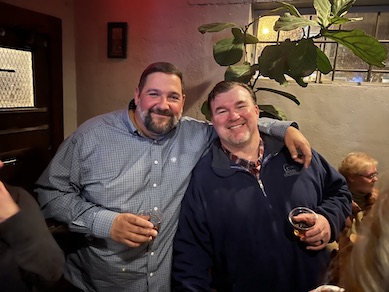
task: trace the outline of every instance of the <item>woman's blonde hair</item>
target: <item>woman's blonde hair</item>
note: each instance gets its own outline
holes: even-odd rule
[[[362,152],[351,152],[342,160],[338,168],[338,170],[345,178],[349,175],[356,174],[361,174],[368,171],[371,167],[372,166],[376,166],[378,165],[378,161],[366,153]]]
[[[380,195],[367,216],[365,216],[358,232],[358,238],[354,245],[350,254],[346,261],[340,282],[340,286],[345,288],[348,292],[380,292],[389,291],[389,208],[389,183],[385,187],[380,190]]]

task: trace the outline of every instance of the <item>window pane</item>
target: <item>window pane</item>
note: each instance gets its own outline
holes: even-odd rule
[[[320,75],[320,81],[324,83],[328,83],[332,82],[332,78],[333,72],[331,72],[325,75],[323,74]]]
[[[287,39],[289,39],[293,41],[298,40],[302,38],[304,34],[304,30],[302,29],[295,29],[297,30],[287,31],[281,31],[280,34],[280,41],[284,41]]]
[[[336,69],[354,69],[359,70],[366,69],[366,71],[369,67],[369,65],[362,60],[353,53],[352,51],[345,47],[339,44],[338,49],[338,53],[336,63]]]
[[[372,78],[371,82],[388,83],[389,83],[389,73],[374,73],[373,71],[371,78],[372,76]]]
[[[0,47],[0,108],[7,108],[30,107],[34,107],[33,83],[32,60],[32,52],[5,48]]]
[[[365,82],[367,77],[367,73],[359,72],[341,72],[337,71],[336,73],[335,71],[334,80],[336,81],[355,82]]]
[[[360,21],[350,22],[342,25],[341,29],[346,30],[351,30],[356,29],[361,30],[370,35],[374,36],[375,27],[376,23],[376,13],[350,13],[346,14],[347,19],[348,18],[354,18],[363,17],[363,20]]]
[[[334,65],[334,62],[336,54],[337,45],[334,43],[322,43],[320,47],[323,52],[325,53],[329,60],[332,66]]]
[[[381,13],[378,24],[377,38],[380,40],[388,40],[389,38],[389,13]]]
[[[274,24],[278,19],[278,16],[267,16],[265,17],[261,17],[258,23],[257,39],[258,37],[259,41],[272,41],[276,42],[277,40],[277,32],[273,30]]]

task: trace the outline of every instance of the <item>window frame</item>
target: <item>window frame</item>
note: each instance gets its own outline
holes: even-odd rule
[[[352,68],[348,69],[344,68],[338,68],[336,63],[339,55],[339,44],[332,40],[324,39],[314,41],[324,51],[327,44],[335,44],[336,47],[334,59],[332,63],[333,69],[328,75],[330,82],[337,82],[336,78],[336,74],[340,72],[349,72],[362,73],[366,74],[365,79],[361,82],[375,84],[384,84],[387,82],[372,82],[372,77],[374,73],[380,73],[387,74],[389,80],[389,57],[386,61],[386,68],[379,68],[372,65],[368,65],[367,69],[360,69]],[[365,6],[352,6],[347,15],[354,13],[375,13],[376,18],[373,37],[377,37],[379,19],[382,13],[389,13],[389,5],[373,5]],[[264,5],[260,3],[254,3],[252,12],[253,20],[265,14],[272,9],[276,8],[276,6],[263,3]],[[313,7],[310,7],[295,5],[296,7],[302,15],[315,15],[316,13]],[[316,71],[310,76],[314,76],[314,78],[307,78],[306,82],[313,83],[323,83],[322,74],[320,71]],[[260,41],[260,44],[278,44],[280,32],[277,32],[277,40],[273,41]],[[257,45],[256,44],[251,57],[255,64],[259,56],[257,53]],[[389,35],[387,34],[386,39],[379,39],[380,43],[385,44],[389,49]],[[253,27],[253,34],[258,36],[258,21],[255,21]],[[308,33],[309,35],[310,27],[308,29]],[[350,83],[354,81],[346,81]],[[329,81],[323,81],[328,83]]]

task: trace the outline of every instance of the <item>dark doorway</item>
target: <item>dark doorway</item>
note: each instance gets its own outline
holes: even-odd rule
[[[52,158],[63,139],[63,112],[62,79],[62,41],[61,20],[57,18],[6,4],[0,2],[0,48],[6,53],[1,55],[0,80],[0,159],[8,162],[0,172],[0,179],[10,184],[22,186],[31,191],[36,180]],[[26,90],[25,81],[20,80],[19,73],[24,70],[19,63],[21,59],[17,53],[26,54],[26,60],[31,59],[32,74],[30,96],[30,104],[17,104],[21,100],[20,91]]]

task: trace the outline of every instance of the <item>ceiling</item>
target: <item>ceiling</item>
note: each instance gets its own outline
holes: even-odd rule
[[[389,0],[356,0],[356,1],[353,6],[353,7],[360,6],[389,6]],[[278,7],[279,7],[278,1],[258,0],[254,0],[253,5],[254,9],[272,9]],[[292,4],[297,7],[300,8],[312,8],[313,6],[313,0],[282,0],[285,2]]]

